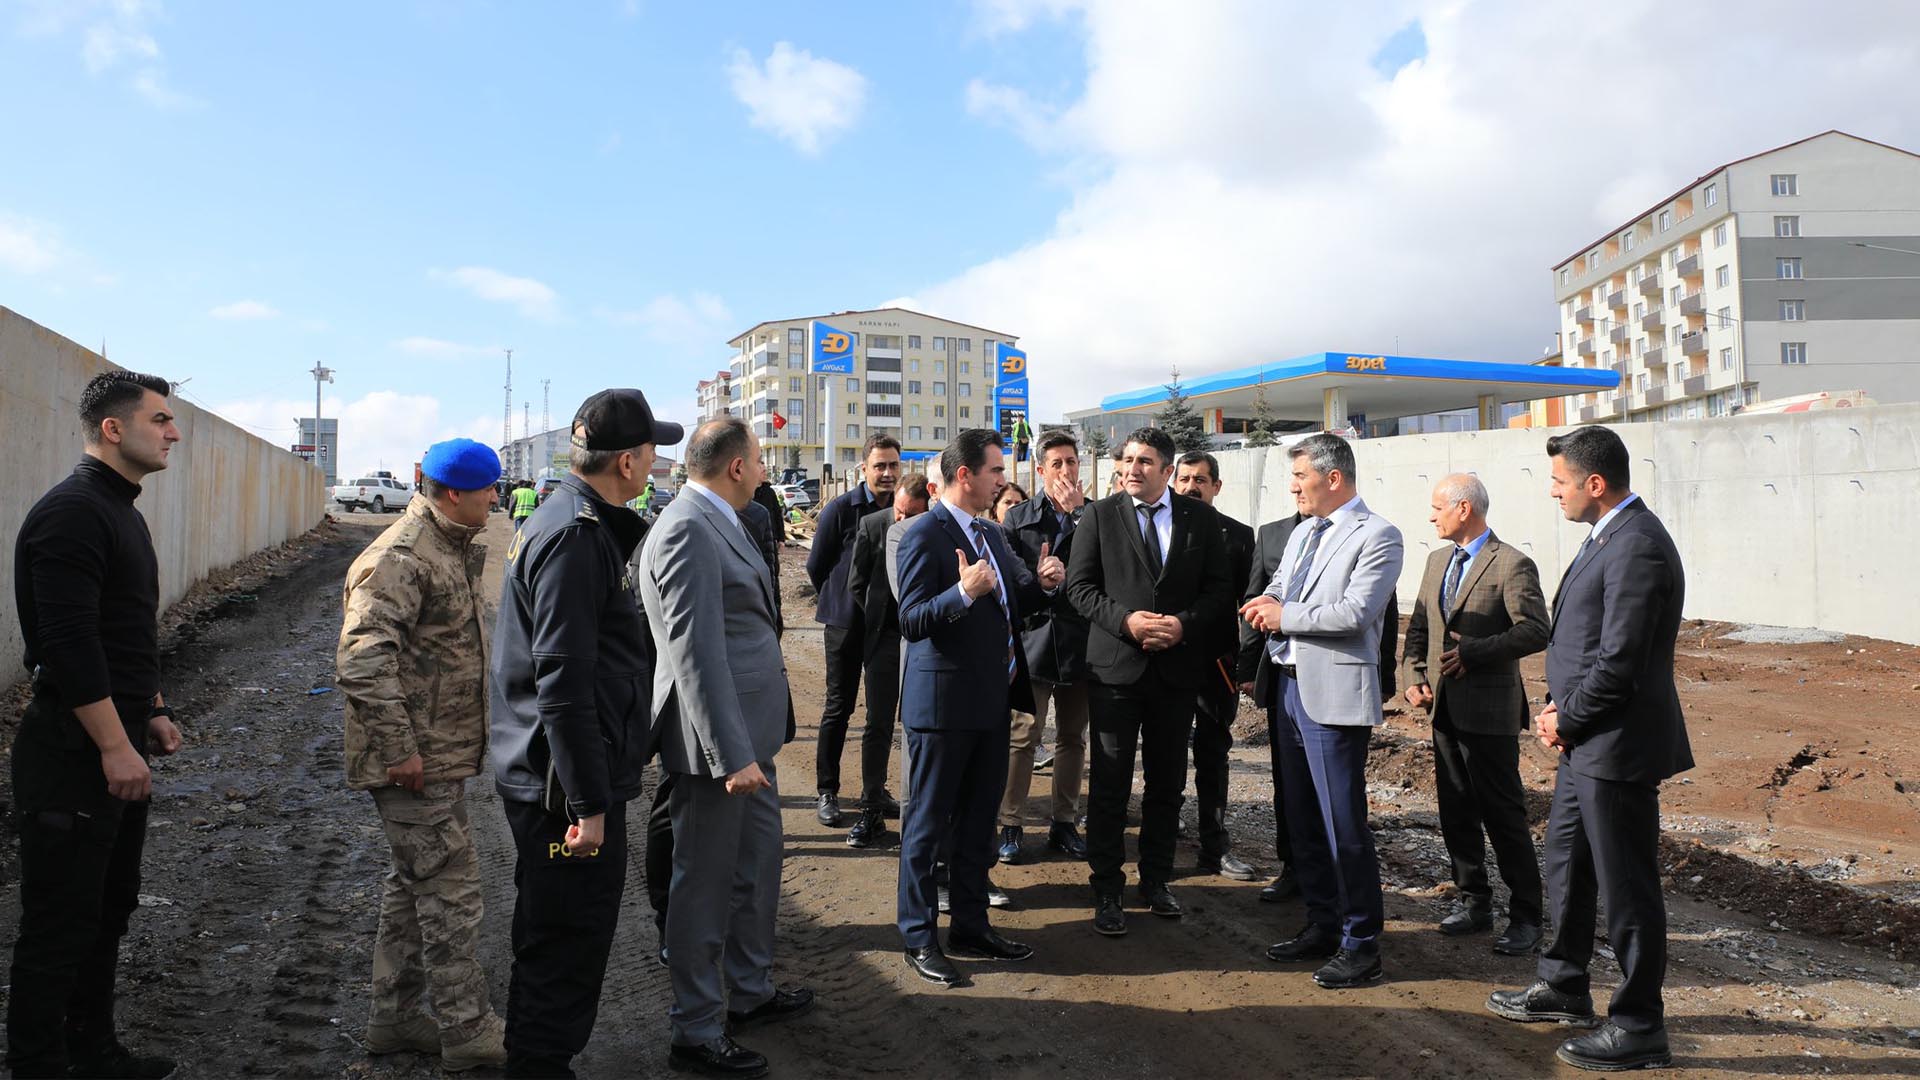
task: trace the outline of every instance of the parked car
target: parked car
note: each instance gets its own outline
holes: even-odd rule
[[[369,509],[376,513],[403,510],[412,497],[412,486],[390,476],[372,476],[354,480],[347,484],[335,485],[330,491],[331,498],[348,510]]]
[[[550,494],[561,485],[561,477],[544,477],[536,481],[535,486],[537,502],[543,503]]]
[[[803,486],[799,484],[779,484],[774,486],[776,492],[787,507],[805,510],[810,509],[816,501],[813,495]]]

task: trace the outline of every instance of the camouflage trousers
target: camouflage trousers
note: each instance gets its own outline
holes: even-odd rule
[[[372,1024],[395,1024],[425,1012],[421,1005],[430,992],[433,1013],[443,1034],[465,1038],[489,1012],[487,984],[476,953],[483,912],[482,895],[463,782],[427,784],[420,795],[392,786],[371,791],[391,848],[392,866],[385,878],[374,956],[371,1013]]]

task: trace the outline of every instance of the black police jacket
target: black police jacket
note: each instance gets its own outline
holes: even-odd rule
[[[579,477],[568,475],[540,505],[508,548],[491,661],[491,761],[502,798],[541,803],[574,819],[597,814],[639,795],[650,746],[653,642],[629,579],[628,561],[646,529],[636,512],[605,501]]]

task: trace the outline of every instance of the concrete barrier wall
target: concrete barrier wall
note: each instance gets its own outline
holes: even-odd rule
[[[157,551],[163,609],[210,573],[307,531],[322,519],[327,494],[318,468],[182,399],[171,399],[183,440],[171,452],[169,469],[146,478],[138,504],[149,525]],[[0,686],[23,676],[23,644],[13,597],[15,540],[27,512],[48,488],[69,473],[82,455],[83,441],[76,403],[90,377],[115,366],[91,351],[0,306],[0,497]],[[180,372],[154,372],[176,378]]]
[[[1893,405],[1806,413],[1615,426],[1632,454],[1633,487],[1673,533],[1688,577],[1686,617],[1823,629],[1920,644],[1920,597],[1900,554],[1920,536],[1920,405]],[[1473,472],[1489,487],[1493,531],[1535,558],[1549,598],[1588,529],[1565,521],[1548,494],[1547,438],[1564,427],[1394,437],[1355,442],[1361,493],[1371,507],[1399,526],[1407,541],[1407,558],[1400,585],[1403,608],[1417,589],[1427,554],[1439,545],[1428,522],[1431,486],[1449,472]],[[1293,513],[1288,456],[1280,449],[1224,452],[1221,510],[1257,525]]]

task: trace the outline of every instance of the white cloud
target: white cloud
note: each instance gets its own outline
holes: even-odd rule
[[[198,99],[172,88],[160,44],[149,27],[165,17],[159,0],[31,0],[20,7],[19,32],[29,37],[51,37],[78,36],[80,60],[89,74],[98,77],[125,73],[126,86],[156,108],[171,109],[199,105]]]
[[[212,318],[228,321],[251,321],[277,318],[280,312],[264,302],[248,299],[213,307],[208,313]]]
[[[830,60],[821,59],[784,41],[777,43],[762,66],[746,50],[735,49],[727,70],[734,96],[749,109],[750,124],[778,136],[806,155],[817,155],[827,142],[853,125],[863,109],[868,81],[855,69]]]
[[[684,297],[671,294],[658,295],[636,310],[599,309],[596,313],[608,321],[620,325],[640,327],[653,341],[690,348],[720,349],[731,333],[738,329],[733,316],[721,297],[703,292],[693,292]]]
[[[452,359],[499,353],[496,347],[463,344],[425,336],[409,336],[393,343],[396,349],[414,355],[440,359]]]
[[[1077,19],[1085,45],[1086,81],[1061,101],[1045,79],[1030,88],[975,81],[965,93],[972,114],[1002,123],[1065,168],[1072,194],[1047,234],[945,280],[911,289],[926,311],[1019,333],[1032,352],[1035,399],[1043,417],[1094,404],[1104,394],[1163,381],[1174,363],[1189,375],[1325,349],[1358,349],[1512,361],[1536,358],[1555,332],[1549,268],[1600,233],[1711,167],[1831,128],[1920,149],[1920,113],[1900,106],[1920,65],[1920,7],[1841,2],[1848,15],[1793,23],[1785,0],[1750,5],[1734,24],[1705,7],[1627,0],[1573,36],[1566,19],[1591,9],[1518,0],[1407,0],[1371,6],[1249,0],[1172,8],[1113,0],[981,0],[976,18],[990,34],[1010,34],[1052,17]],[[1428,56],[1387,79],[1368,60],[1411,17],[1421,20]],[[1717,62],[1705,93],[1698,72],[1636,42],[1713,40]],[[1787,62],[1797,72],[1790,91],[1776,77]]]
[[[446,272],[435,270],[429,272],[429,277],[450,283],[484,300],[511,305],[527,317],[544,320],[554,319],[557,312],[557,294],[548,286],[533,278],[513,276],[492,268],[469,266]]]
[[[420,459],[427,447],[449,438],[468,437],[494,447],[499,443],[501,417],[496,415],[453,419],[442,418],[442,401],[430,395],[378,391],[350,400],[329,396],[322,400],[322,417],[340,419],[340,476],[346,480],[379,468],[410,477],[412,464]],[[287,446],[295,442],[298,418],[312,415],[313,398],[249,398],[212,405],[213,412],[276,445]]]
[[[26,275],[42,273],[54,267],[62,258],[62,249],[56,233],[50,226],[29,219],[0,213],[0,270]]]
[[[111,69],[124,60],[157,60],[160,55],[159,46],[150,35],[127,24],[105,21],[88,27],[83,34],[82,59],[89,73],[96,75]]]

